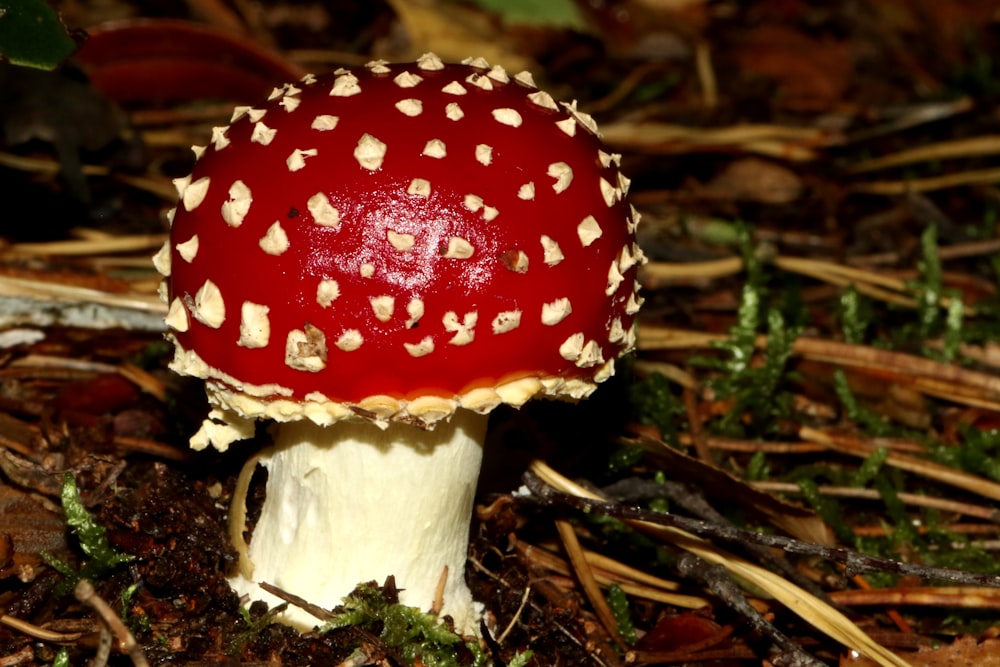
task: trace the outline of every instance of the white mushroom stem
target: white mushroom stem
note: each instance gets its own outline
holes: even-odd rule
[[[342,422],[323,427],[306,420],[276,425],[274,446],[259,459],[267,471],[266,498],[248,547],[252,572],[240,572],[229,581],[238,593],[276,605],[282,601],[259,587],[258,582],[269,583],[327,609],[335,608],[358,584],[373,580],[381,584],[388,575],[394,575],[401,603],[427,611],[436,610],[439,593],[443,603],[439,614],[452,616],[459,632],[478,635],[480,612],[464,579],[470,523],[488,417],[460,409],[452,418],[429,431],[396,422],[383,429],[369,423]],[[321,623],[315,617],[291,605],[280,620],[305,630]]]

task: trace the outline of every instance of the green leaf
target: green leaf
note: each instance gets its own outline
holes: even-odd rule
[[[521,24],[578,30],[586,30],[586,22],[574,0],[474,0],[474,3],[483,9],[499,15],[505,23]]]
[[[57,13],[43,0],[0,0],[0,56],[16,65],[30,66],[42,69],[53,69],[71,55],[76,48],[76,43],[68,34]]]

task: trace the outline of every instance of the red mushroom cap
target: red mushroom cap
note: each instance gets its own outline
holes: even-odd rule
[[[230,126],[217,128],[189,177],[178,180],[179,199],[168,244],[156,259],[167,280],[168,324],[177,347],[174,369],[206,379],[212,401],[247,416],[288,420],[304,414],[322,424],[355,414],[430,424],[461,406],[484,412],[503,402],[519,405],[535,394],[581,398],[613,372],[613,361],[634,344],[633,321],[639,306],[635,273],[642,256],[633,236],[638,216],[625,199],[629,181],[619,172],[619,157],[605,151],[590,117],[536,89],[527,73],[513,77],[479,59],[452,66],[429,54],[412,64],[369,63],[365,68],[310,77],[276,90],[261,108],[238,109]]]

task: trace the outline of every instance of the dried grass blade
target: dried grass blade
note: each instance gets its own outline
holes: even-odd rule
[[[860,173],[924,162],[960,158],[965,159],[976,156],[997,155],[1000,151],[1000,135],[988,135],[970,138],[939,142],[901,151],[870,159],[855,165],[848,170],[854,173]]]
[[[909,667],[909,662],[878,644],[853,622],[834,608],[778,575],[716,547],[710,543],[684,531],[637,521],[629,523],[646,533],[655,535],[712,563],[721,565],[732,573],[767,592],[801,618],[817,629],[843,645],[868,657],[884,667]],[[591,499],[602,500],[599,496],[566,478],[541,461],[536,460],[531,465],[532,472],[549,485],[563,492]]]
[[[157,296],[141,294],[120,294],[46,281],[32,280],[7,276],[0,276],[0,297],[24,297],[52,301],[69,301],[75,303],[93,303],[154,313],[166,314],[166,307]]]
[[[904,454],[890,452],[887,456],[885,463],[894,467],[995,500],[1000,500],[1000,485],[981,477],[962,472],[940,464]],[[810,427],[802,427],[798,433],[803,439],[827,445],[832,450],[863,458],[872,454],[876,448],[875,444],[856,438],[829,433]]]

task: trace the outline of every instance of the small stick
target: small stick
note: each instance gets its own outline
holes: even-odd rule
[[[79,639],[83,636],[83,632],[71,633],[59,633],[48,630],[32,624],[28,622],[6,614],[0,614],[0,623],[37,639],[44,641],[56,643],[68,643],[73,642]]]
[[[496,641],[498,645],[502,645],[509,634],[513,629],[520,618],[529,600],[531,592],[530,582],[525,588],[518,608],[506,627],[497,638]]]
[[[447,582],[449,571],[449,567],[445,565],[436,585],[435,593],[432,606],[429,611],[431,615],[439,617],[444,605],[444,592]]]
[[[146,659],[141,647],[136,641],[133,635],[111,608],[106,601],[97,594],[92,584],[87,579],[80,579],[74,590],[74,595],[78,601],[92,608],[118,640],[119,650],[128,655],[135,667],[150,667]]]

